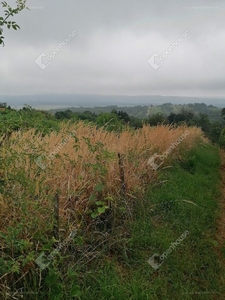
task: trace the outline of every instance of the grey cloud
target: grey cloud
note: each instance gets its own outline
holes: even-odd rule
[[[72,0],[63,1],[55,0],[28,0],[31,11],[24,11],[15,18],[22,30],[16,31],[4,29],[6,46],[0,49],[1,60],[0,71],[0,94],[64,93],[133,94],[148,94],[200,96],[224,96],[224,53],[225,21],[224,17],[225,7],[222,1],[189,1],[177,1],[123,0],[119,1],[91,0],[76,1]],[[152,68],[146,61],[155,53],[161,54],[186,30],[190,31],[190,35],[170,53],[162,65],[157,69]],[[59,51],[49,66],[42,71],[34,62],[41,53],[49,54],[70,34],[72,30],[76,30],[77,34],[70,42]]]

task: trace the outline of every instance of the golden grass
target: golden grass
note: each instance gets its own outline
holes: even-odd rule
[[[164,167],[174,158],[180,155],[180,151],[188,151],[200,139],[204,139],[201,130],[195,127],[190,128],[183,126],[176,128],[161,125],[156,127],[145,126],[141,129],[135,131],[129,128],[120,133],[110,132],[80,122],[75,124],[63,124],[60,133],[53,132],[43,138],[40,134],[35,134],[35,130],[30,130],[26,132],[13,132],[9,142],[0,148],[0,156],[3,160],[3,169],[0,175],[6,183],[6,192],[0,195],[0,231],[21,219],[21,213],[25,210],[31,212],[25,216],[29,219],[36,217],[42,222],[49,222],[52,214],[52,199],[58,190],[60,195],[60,219],[69,224],[72,220],[77,222],[93,208],[89,200],[90,195],[95,194],[98,200],[103,200],[110,205],[117,205],[120,198],[121,190],[120,172],[118,162],[118,152],[123,156],[124,172],[127,196],[135,198],[136,194],[141,196],[145,189],[157,174],[147,163],[150,156],[156,152],[161,155],[187,130],[190,134],[170,153],[164,163]],[[43,171],[35,161],[39,155],[42,155],[41,161],[49,163]],[[102,192],[94,192],[95,187],[101,182],[105,187]],[[51,160],[44,161],[43,154],[46,157],[54,152]],[[88,139],[91,146],[88,147]]]

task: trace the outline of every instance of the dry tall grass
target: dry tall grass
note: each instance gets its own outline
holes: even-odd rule
[[[26,132],[14,132],[8,142],[0,148],[0,154],[4,168],[0,172],[0,179],[4,180],[5,186],[4,193],[0,194],[0,230],[5,230],[6,226],[15,224],[26,211],[26,221],[37,218],[41,226],[50,220],[52,213],[52,199],[58,190],[60,195],[60,218],[63,223],[67,223],[69,228],[72,222],[80,223],[84,216],[89,216],[91,210],[95,209],[95,204],[90,201],[90,196],[95,194],[97,199],[111,206],[116,206],[121,196],[121,186],[120,171],[118,161],[118,153],[122,154],[123,160],[127,199],[134,199],[138,194],[140,197],[146,186],[150,184],[157,173],[146,163],[153,153],[163,154],[185,131],[190,132],[188,136],[173,150],[165,161],[164,166],[170,163],[172,159],[180,155],[181,151],[188,151],[199,139],[203,139],[201,130],[195,127],[189,128],[184,126],[176,128],[169,126],[159,126],[155,127],[145,126],[141,129],[135,131],[129,128],[121,133],[108,132],[90,125],[85,125],[81,122],[76,124],[64,124],[59,133],[52,133],[44,137],[39,134],[35,134],[35,130],[30,130]],[[46,164],[46,168],[42,170],[35,161],[41,155],[40,161]],[[104,185],[104,189],[96,192],[95,187],[100,183]],[[51,161],[47,158],[51,154]]]

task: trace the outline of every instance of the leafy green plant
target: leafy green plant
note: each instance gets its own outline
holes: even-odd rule
[[[16,0],[16,8],[13,8],[9,5],[5,1],[1,2],[3,8],[5,8],[4,13],[5,13],[4,17],[0,17],[0,45],[1,43],[4,47],[4,36],[2,35],[3,33],[3,26],[7,26],[8,29],[12,28],[15,30],[19,29],[20,28],[15,21],[9,21],[8,18],[11,17],[12,17],[20,12],[26,8],[26,0]]]
[[[94,191],[89,198],[89,202],[93,205],[95,206],[94,211],[91,212],[91,217],[94,218],[95,218],[106,212],[106,211],[109,207],[106,202],[109,200],[104,201],[104,197],[100,202],[100,200],[96,201],[98,198],[99,194],[103,194],[102,193],[105,188],[105,187],[102,183],[95,185]]]
[[[91,217],[94,218],[101,215],[101,214],[105,213],[106,209],[110,208],[105,204],[105,203],[101,201],[98,201],[94,203],[98,206],[97,207],[93,213],[92,211]]]
[[[225,149],[225,127],[221,132],[219,139],[219,144],[221,148]]]
[[[116,131],[121,132],[123,128],[123,125],[121,121],[115,113],[102,113],[100,114],[99,114],[96,120],[97,125],[104,127],[105,130],[110,131]]]

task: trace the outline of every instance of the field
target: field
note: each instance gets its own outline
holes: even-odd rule
[[[178,127],[160,125],[153,127],[145,125],[140,129],[135,130],[128,127],[119,132],[111,131],[81,122],[74,123],[61,123],[59,130],[44,135],[34,129],[14,131],[3,136],[0,151],[0,242],[1,250],[0,289],[4,299],[29,299],[200,299],[218,299],[221,292],[220,276],[221,272],[214,249],[216,242],[214,238],[217,207],[215,197],[219,197],[218,183],[219,179],[218,167],[220,163],[218,149],[209,145],[199,128],[182,126]],[[163,253],[185,232],[187,233],[166,257],[164,264],[147,260],[155,253]]]

